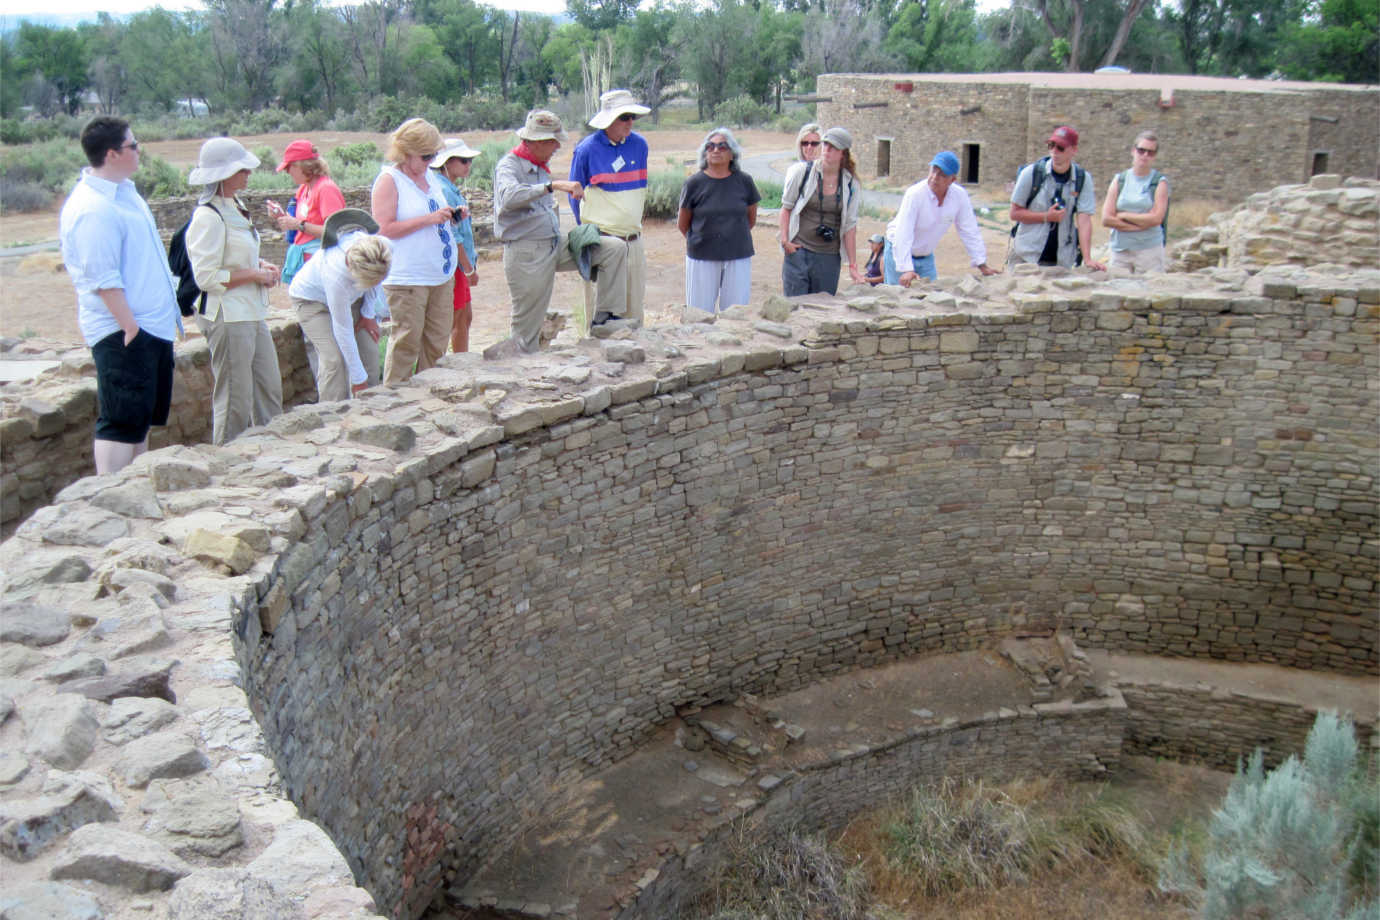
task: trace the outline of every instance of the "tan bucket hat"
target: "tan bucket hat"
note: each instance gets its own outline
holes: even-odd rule
[[[639,103],[630,91],[623,89],[613,89],[600,96],[600,109],[588,122],[588,126],[601,130],[607,128],[621,114],[628,113],[640,116],[650,114],[650,108]]]
[[[443,141],[443,148],[431,159],[430,168],[441,169],[449,159],[456,157],[464,159],[473,159],[481,155],[480,151],[470,148],[462,138],[448,138]]]
[[[516,131],[517,135],[520,139],[528,141],[556,140],[564,142],[567,136],[563,128],[559,117],[553,112],[546,110],[533,110],[528,113],[524,126]]]

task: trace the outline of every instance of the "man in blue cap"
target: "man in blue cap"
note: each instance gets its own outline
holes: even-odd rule
[[[932,159],[928,179],[908,187],[895,218],[888,225],[884,247],[883,270],[885,282],[908,287],[918,277],[937,279],[934,252],[940,239],[952,222],[973,264],[984,276],[1000,273],[986,264],[986,250],[970,199],[965,189],[956,183],[960,162],[954,153],[943,150]]]

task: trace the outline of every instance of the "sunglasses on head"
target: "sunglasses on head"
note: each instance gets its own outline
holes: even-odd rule
[[[631,122],[636,121],[638,117],[636,114],[629,113],[625,113],[618,116],[617,120],[621,122]]]
[[[705,150],[730,150],[731,148],[727,142],[710,142],[706,144]]]
[[[1134,152],[1140,155],[1154,157],[1157,153],[1157,149],[1148,149],[1137,145],[1133,147]]]
[[[821,141],[815,140],[817,141],[802,141],[800,144],[801,147],[817,147],[821,146]]]
[[[1048,144],[1048,149],[1063,153],[1068,149],[1066,146],[1050,141]]]

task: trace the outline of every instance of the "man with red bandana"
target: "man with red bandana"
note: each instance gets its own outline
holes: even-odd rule
[[[560,191],[578,200],[584,196],[583,184],[569,180],[552,180],[548,164],[566,136],[558,116],[546,110],[532,110],[517,135],[521,142],[496,163],[493,186],[494,234],[504,247],[504,270],[512,301],[511,339],[522,352],[535,352],[539,348],[540,332],[554,288],[554,272],[578,270],[579,265],[568,244],[568,234],[561,231],[554,193]],[[598,267],[598,311],[595,319],[622,318],[627,309],[627,243],[619,238],[600,236],[592,254],[592,264]]]

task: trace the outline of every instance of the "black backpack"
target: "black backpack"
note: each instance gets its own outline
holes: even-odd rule
[[[1030,192],[1024,205],[1028,209],[1042,187],[1047,176],[1050,157],[1046,156],[1035,161],[1032,165],[1032,180]],[[1073,172],[1074,193],[1070,206],[1070,216],[1077,215],[1077,203],[1086,178],[1086,171],[1075,163],[1070,165]],[[1075,264],[1082,264],[1081,241],[1078,241],[1078,249],[1075,259]],[[1014,221],[1009,234],[1014,239],[1018,229],[1021,225]],[[1075,222],[1075,240],[1077,238]]]
[[[168,263],[170,271],[178,280],[176,291],[176,297],[180,311],[183,316],[191,316],[195,312],[205,313],[206,293],[197,286],[186,249],[185,237],[191,218],[170,238],[168,249]],[[207,201],[198,206],[208,207],[219,215],[219,211]],[[197,302],[199,297],[199,311],[194,311],[193,304]]]

